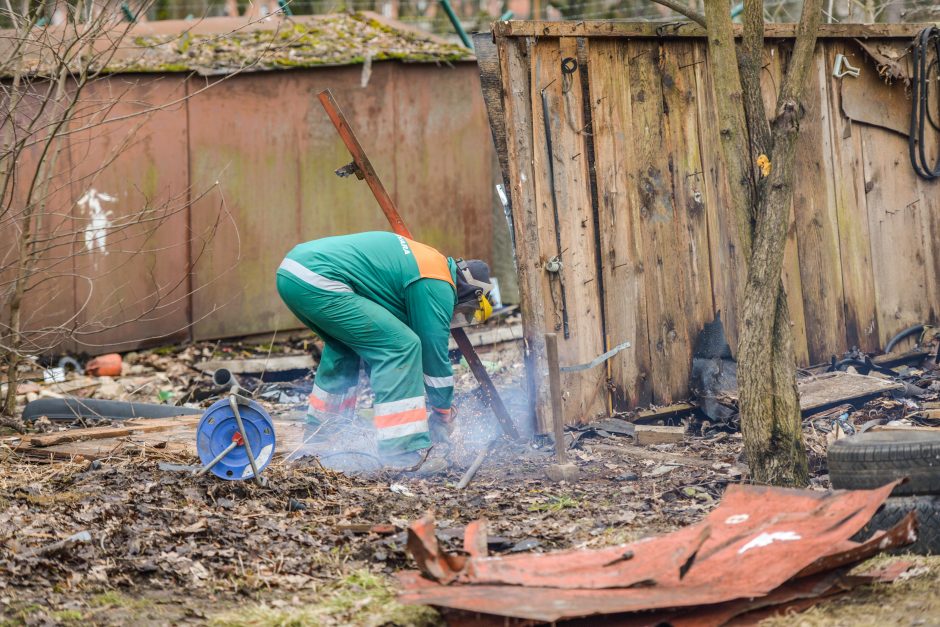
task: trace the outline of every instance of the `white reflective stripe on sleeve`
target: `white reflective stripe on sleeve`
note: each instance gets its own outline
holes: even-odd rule
[[[433,377],[426,374],[425,373],[424,378],[425,385],[432,388],[445,388],[454,386],[454,376],[440,377]]]
[[[416,397],[381,403],[374,404],[374,415],[379,416],[384,415],[395,414],[401,412],[417,409],[424,409],[425,405],[423,396]]]
[[[337,292],[352,292],[351,288],[342,282],[330,279],[314,272],[294,260],[285,258],[281,263],[279,268],[284,270],[306,283],[314,287],[328,291]]]
[[[377,440],[387,440],[410,435],[414,435],[428,432],[429,429],[427,420],[423,420],[379,429],[377,431]]]

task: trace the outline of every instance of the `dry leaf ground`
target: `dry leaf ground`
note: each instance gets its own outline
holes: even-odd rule
[[[27,463],[8,453],[0,462],[0,625],[84,624],[351,625],[434,625],[441,620],[434,610],[397,605],[390,576],[397,570],[413,566],[405,552],[403,528],[427,510],[434,510],[445,547],[459,548],[463,525],[481,516],[490,520],[493,553],[602,546],[663,532],[697,521],[716,504],[728,483],[747,480],[739,436],[732,434],[687,437],[686,442],[645,448],[662,456],[677,455],[696,464],[676,465],[629,454],[637,449],[628,437],[584,432],[570,455],[582,471],[578,483],[553,483],[545,477],[544,468],[553,461],[548,443],[500,444],[465,491],[454,487],[478,449],[493,433],[495,421],[485,418],[472,394],[464,394],[452,458],[455,466],[444,476],[424,480],[397,473],[338,473],[309,458],[292,463],[276,461],[265,471],[268,487],[160,470],[160,459],[123,457],[90,462]],[[918,557],[921,575],[892,585],[860,590],[828,602],[797,618],[779,619],[775,624],[835,625],[940,624],[939,559]],[[134,358],[138,378],[162,374],[140,400],[154,400],[161,390],[179,398],[199,386],[189,364],[219,352],[219,348],[190,347],[184,360],[174,351],[142,353]],[[516,356],[489,356],[488,362],[515,413],[525,410],[520,391],[522,371]],[[828,488],[825,472],[826,421],[809,422],[806,433],[817,474],[813,488]],[[906,411],[904,401],[878,400],[849,417],[857,425],[879,413],[892,415]],[[466,369],[457,368],[460,390],[473,389]],[[182,458],[170,461],[191,465],[197,460]]]

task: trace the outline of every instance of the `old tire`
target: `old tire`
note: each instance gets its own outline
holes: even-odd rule
[[[917,539],[913,544],[901,547],[896,552],[910,552],[923,555],[940,555],[940,497],[936,496],[889,497],[871,520],[857,535],[856,539],[865,539],[871,536],[875,530],[888,530],[894,526],[911,511],[916,511],[917,521]]]
[[[828,452],[828,464],[832,487],[840,489],[873,489],[906,476],[910,480],[899,486],[892,492],[892,496],[940,494],[940,434],[921,431],[879,431],[840,439],[831,445]]]

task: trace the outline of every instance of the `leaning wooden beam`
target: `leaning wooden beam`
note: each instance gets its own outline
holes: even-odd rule
[[[46,447],[73,442],[123,437],[136,434],[165,431],[190,425],[194,425],[199,421],[199,417],[186,418],[182,417],[163,420],[129,421],[117,427],[112,426],[75,429],[54,433],[29,437],[27,444],[26,438],[19,446]]]
[[[550,22],[544,21],[506,21],[493,23],[493,34],[499,37],[606,37],[661,38],[682,37],[705,38],[705,30],[700,26],[691,22],[617,22],[599,21]],[[822,24],[817,38],[911,38],[931,24],[912,24]],[[797,23],[768,23],[765,28],[765,39],[788,39],[795,38]],[[742,25],[735,25],[735,36],[742,37]]]
[[[321,92],[318,97],[334,126],[353,158],[355,167],[346,173],[354,173],[359,177],[365,179],[394,232],[401,236],[411,238],[411,233],[401,217],[393,201],[381,182],[369,159],[332,95],[332,91],[328,89]],[[463,328],[451,328],[451,334],[479,384],[484,400],[496,416],[505,434],[515,440],[519,440],[519,434],[499,394]],[[345,170],[351,166],[346,166],[341,170]]]

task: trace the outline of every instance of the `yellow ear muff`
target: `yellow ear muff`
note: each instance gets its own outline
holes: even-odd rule
[[[493,309],[492,305],[486,296],[480,293],[479,300],[479,307],[474,313],[475,320],[479,322],[485,322],[492,314]]]

